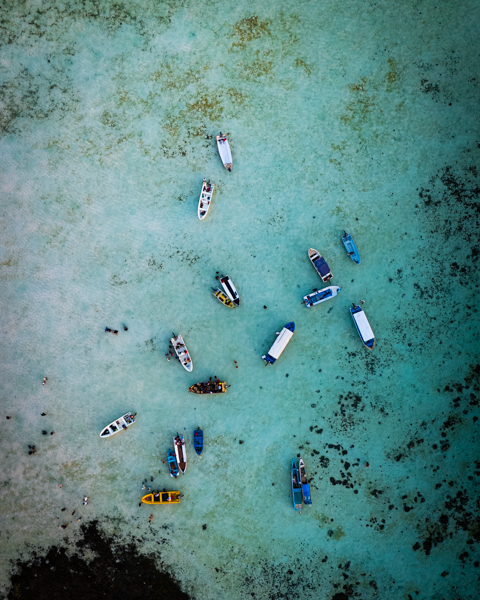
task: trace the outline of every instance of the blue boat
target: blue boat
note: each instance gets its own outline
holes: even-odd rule
[[[374,334],[363,310],[353,302],[353,306],[350,311],[358,333],[363,343],[368,349],[373,350],[375,346]]]
[[[351,235],[344,231],[344,235],[341,238],[347,252],[350,257],[353,261],[355,263],[359,265],[361,263],[361,259],[358,250],[354,241]]]
[[[301,486],[300,482],[299,475],[295,459],[292,459],[292,494],[294,510],[301,510],[302,506],[302,495]]]
[[[265,362],[265,365],[269,364],[273,364],[279,357],[292,337],[295,330],[295,322],[288,322],[277,336],[277,337],[274,343],[271,347],[267,354],[262,356],[262,358]]]
[[[170,475],[175,478],[178,477],[179,473],[178,465],[177,463],[176,456],[173,450],[169,449],[167,453],[167,457],[169,469],[170,471]]]
[[[309,484],[303,459],[300,456],[299,463],[299,469],[298,467],[300,482],[301,482],[303,502],[307,505],[311,505],[312,503]]]
[[[197,428],[194,432],[194,449],[199,456],[202,452],[203,448],[203,432],[204,431],[199,428]]]

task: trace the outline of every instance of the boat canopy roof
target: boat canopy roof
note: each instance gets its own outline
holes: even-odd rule
[[[293,331],[290,330],[284,327],[276,339],[269,351],[268,354],[275,359],[278,359],[293,335]],[[287,325],[291,325],[290,323]]]
[[[316,259],[312,262],[320,274],[321,276],[325,276],[329,274],[330,273],[330,269],[324,258],[321,256]]]
[[[363,310],[352,314],[354,320],[357,326],[359,332],[364,342],[374,339],[374,334],[369,323]]]

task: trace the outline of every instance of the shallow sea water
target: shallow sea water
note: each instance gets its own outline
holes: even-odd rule
[[[0,494],[2,590],[8,590],[12,560],[76,540],[81,521],[98,519],[105,531],[138,544],[139,552],[153,552],[196,600],[376,598],[478,598],[480,528],[478,438],[478,189],[478,3],[331,2],[153,2],[91,4],[38,2],[4,3],[1,10],[0,103],[2,374],[0,443],[3,459]],[[306,255],[310,246],[324,254],[342,291],[335,299],[307,311],[301,297],[321,284]],[[289,478],[291,458],[303,455],[311,481],[313,505],[296,514],[292,509]],[[161,462],[177,430],[186,434],[190,462],[186,474],[174,482]],[[154,476],[153,487],[178,489],[185,495],[178,507],[139,507],[142,479]],[[239,310],[226,310],[210,294],[216,271],[230,274],[243,300]],[[348,308],[361,299],[377,339],[373,354],[362,347]],[[261,359],[282,326],[293,319],[297,327],[292,340],[275,366],[265,368]],[[183,335],[193,359],[193,374],[164,357],[172,331]],[[215,375],[232,385],[225,396],[204,397],[187,394],[189,385]],[[136,425],[110,440],[99,439],[100,428],[128,410],[139,412]],[[204,175],[218,186],[206,221],[197,219],[197,201]],[[232,174],[219,161],[214,135],[228,132],[233,155]],[[348,258],[339,237],[345,228],[353,234],[363,259],[359,267]],[[193,453],[193,428],[204,428],[205,450],[200,458]],[[105,325],[120,330],[118,337],[104,333]],[[36,444],[37,454],[29,457],[27,444]]]

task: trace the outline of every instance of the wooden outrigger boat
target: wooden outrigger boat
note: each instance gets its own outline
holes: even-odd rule
[[[142,497],[141,501],[146,504],[171,504],[180,503],[180,491],[170,491],[168,492],[156,492],[148,494]]]
[[[187,458],[186,451],[185,440],[183,435],[179,435],[177,431],[177,435],[173,437],[174,444],[176,457],[178,466],[181,472],[185,473],[187,466]]]
[[[292,337],[295,330],[295,322],[291,322],[286,324],[282,331],[278,334],[276,339],[274,343],[271,347],[267,354],[262,356],[262,358],[265,362],[265,366],[269,364],[273,364],[279,357]]]
[[[324,283],[327,283],[333,276],[328,265],[325,260],[316,249],[310,248],[308,252],[308,255],[312,263],[312,264]]]
[[[193,385],[189,388],[189,392],[200,394],[208,394],[225,393],[230,386],[227,385],[226,382],[221,382],[219,379],[214,381],[210,381],[198,383]]]
[[[344,231],[344,235],[341,238],[346,250],[352,261],[360,266],[361,260],[358,250],[354,241],[351,235]]]
[[[341,291],[341,287],[337,286],[330,286],[314,292],[303,297],[307,308],[312,307],[318,304],[326,301],[334,297]]]
[[[227,295],[230,299],[236,306],[240,306],[240,300],[239,295],[230,277],[228,275],[224,276],[221,276],[219,280]]]
[[[235,305],[228,297],[223,291],[218,288],[213,288],[212,286],[212,293],[217,299],[221,303],[229,308],[235,308]]]
[[[179,360],[186,370],[190,372],[193,370],[193,363],[190,356],[187,348],[181,335],[175,336],[175,333],[170,341],[177,356]]]
[[[179,476],[179,470],[176,458],[176,456],[173,450],[169,449],[167,453],[167,458],[170,475],[175,478]]]
[[[219,153],[223,164],[226,169],[231,173],[233,166],[233,160],[229,144],[227,137],[220,132],[220,135],[216,136],[216,140]]]
[[[204,431],[199,428],[197,428],[194,432],[194,448],[197,454],[199,455],[202,453],[203,449],[203,432]]]
[[[121,431],[126,429],[135,422],[134,416],[129,412],[124,415],[118,419],[114,421],[104,428],[100,434],[100,437],[104,438],[112,436]]]
[[[301,486],[303,501],[306,505],[312,505],[310,490],[304,462],[301,456],[299,460],[299,465],[298,469]]]
[[[200,195],[197,214],[200,220],[204,220],[206,217],[210,207],[215,186],[216,185],[212,184],[204,178]]]
[[[354,305],[356,304],[352,302],[353,306],[350,311],[358,333],[363,343],[368,349],[373,350],[375,346],[375,337],[370,325],[364,312],[360,306]]]
[[[293,504],[294,510],[302,510],[302,493],[301,488],[298,471],[295,459],[292,459],[292,468],[291,472],[292,488],[292,494]]]

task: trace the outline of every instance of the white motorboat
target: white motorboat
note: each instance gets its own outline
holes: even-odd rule
[[[318,304],[326,301],[334,297],[341,291],[341,287],[337,286],[329,286],[320,290],[316,290],[312,293],[304,296],[304,301],[307,308],[314,306]]]
[[[265,367],[269,364],[274,364],[284,350],[288,343],[292,337],[295,330],[295,322],[288,322],[285,326],[277,335],[277,337],[267,354],[262,356],[262,358],[265,362]]]
[[[198,217],[200,220],[204,220],[208,213],[210,207],[215,186],[208,181],[204,178],[200,195],[198,207]]]
[[[136,421],[130,412],[129,412],[124,415],[118,419],[114,421],[104,428],[100,434],[100,437],[104,438],[112,436],[121,431],[126,429]]]
[[[187,348],[181,335],[175,336],[170,339],[170,341],[172,346],[179,360],[185,369],[190,372],[193,370],[193,363],[190,356]]]
[[[227,295],[230,299],[236,306],[240,306],[240,300],[239,295],[230,277],[228,275],[224,276],[221,276],[219,280]]]
[[[226,169],[231,173],[233,165],[233,160],[229,144],[227,137],[220,132],[220,135],[216,136],[217,145],[222,162]]]
[[[352,302],[353,306],[350,310],[353,320],[360,338],[361,338],[362,342],[368,349],[373,350],[375,346],[375,337],[371,327],[365,314],[361,307]]]
[[[176,457],[178,466],[181,472],[185,473],[187,466],[187,456],[186,451],[185,440],[183,435],[179,435],[177,431],[177,435],[173,437],[174,444]]]

